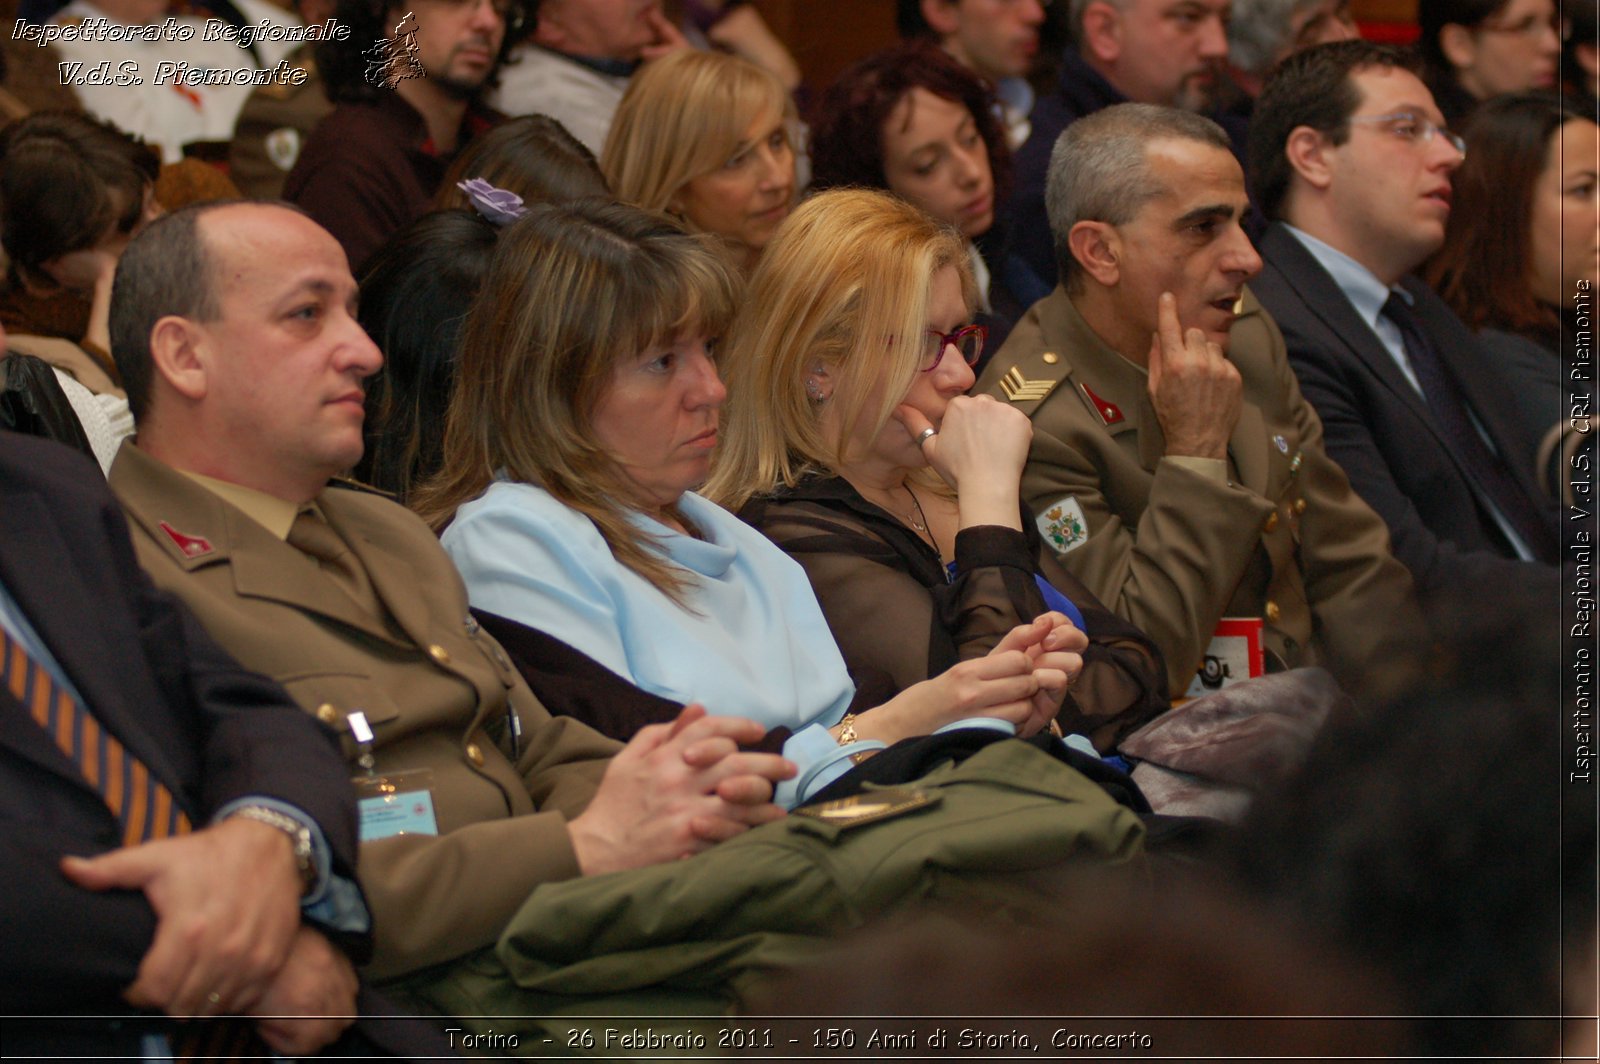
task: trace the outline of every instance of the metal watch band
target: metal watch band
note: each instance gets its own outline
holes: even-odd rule
[[[229,818],[241,817],[259,822],[283,832],[290,838],[297,869],[302,885],[302,895],[309,893],[316,884],[317,872],[315,865],[311,832],[307,826],[294,818],[272,808],[256,805],[248,805],[238,808],[229,814]]]

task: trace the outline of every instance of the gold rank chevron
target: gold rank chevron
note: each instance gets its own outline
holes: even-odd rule
[[[1008,400],[1014,403],[1037,401],[1046,397],[1053,388],[1056,382],[1048,379],[1030,380],[1023,375],[1017,366],[1013,366],[1001,379],[1000,387]]]

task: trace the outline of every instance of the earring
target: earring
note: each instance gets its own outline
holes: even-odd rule
[[[823,392],[821,382],[813,378],[808,378],[805,384],[805,389],[808,396],[813,403],[820,403],[826,398]]]

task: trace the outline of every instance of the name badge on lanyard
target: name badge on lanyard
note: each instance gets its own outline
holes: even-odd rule
[[[358,799],[359,839],[364,842],[405,834],[434,836],[438,834],[433,795],[433,770],[418,769],[382,774],[376,773],[373,752],[374,735],[364,713],[358,710],[348,715],[351,732],[361,750],[358,762],[365,772],[353,779]]]

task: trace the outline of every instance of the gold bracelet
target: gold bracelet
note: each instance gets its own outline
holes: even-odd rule
[[[840,721],[840,729],[837,741],[839,746],[847,746],[857,741],[857,736],[855,726],[856,715],[852,713],[846,713]]]

